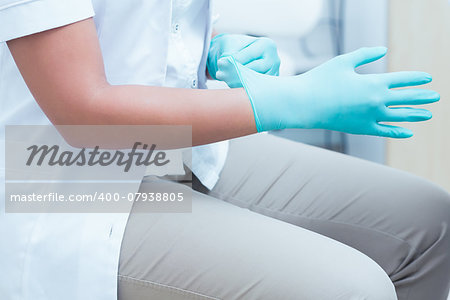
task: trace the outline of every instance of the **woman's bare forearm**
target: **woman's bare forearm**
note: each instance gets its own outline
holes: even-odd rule
[[[52,123],[59,125],[67,124],[122,125],[193,125],[193,145],[200,145],[255,133],[256,129],[252,108],[244,89],[208,90],[200,90],[132,85],[110,85],[107,81],[95,26],[91,18],[73,24],[10,41],[8,45],[19,69],[34,97]]]
[[[57,123],[86,124],[116,124],[139,125],[192,125],[193,145],[200,145],[256,133],[256,128],[251,105],[244,89],[208,90],[198,90],[171,88],[143,86],[108,86],[98,93],[72,121],[70,116],[65,116],[65,120],[58,120]]]

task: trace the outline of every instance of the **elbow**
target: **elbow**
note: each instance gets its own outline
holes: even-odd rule
[[[92,87],[79,89],[79,91],[67,91],[64,96],[49,102],[54,104],[47,108],[43,107],[44,111],[54,126],[55,125],[101,125],[105,123],[105,118],[103,117],[107,109],[105,106],[105,96],[111,86],[107,83],[103,83]]]
[[[59,98],[59,101],[50,101],[54,103],[51,108],[44,109],[46,114],[66,143],[75,148],[88,148],[98,146],[98,136],[94,127],[88,125],[107,125],[108,118],[105,118],[107,107],[105,107],[105,96],[111,86],[107,84],[86,89],[81,93],[67,93],[68,96]]]

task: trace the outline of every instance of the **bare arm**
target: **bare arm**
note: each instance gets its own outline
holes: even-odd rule
[[[94,23],[91,18],[77,23],[10,41],[8,46],[31,92],[52,123],[59,125],[70,124],[111,125],[193,125],[193,145],[200,145],[255,133],[256,129],[251,105],[244,89],[210,90],[198,90],[145,86],[131,85],[111,85],[107,82],[100,48]]]

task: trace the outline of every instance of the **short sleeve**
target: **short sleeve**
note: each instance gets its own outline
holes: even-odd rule
[[[0,0],[0,43],[17,38],[40,32],[77,22],[94,16],[94,10],[91,0]]]

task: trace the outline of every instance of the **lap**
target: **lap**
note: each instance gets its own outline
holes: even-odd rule
[[[203,193],[194,192],[192,214],[131,214],[122,246],[120,262],[119,299],[139,299],[152,296],[157,299],[241,299],[310,299],[360,299],[396,299],[392,289],[392,281],[396,285],[399,297],[407,298],[412,282],[418,282],[416,290],[430,292],[421,286],[443,285],[448,264],[443,253],[448,250],[448,235],[445,231],[449,221],[449,194],[429,182],[412,175],[380,165],[269,135],[256,135],[231,141],[229,154],[218,183],[211,192],[198,187]],[[431,265],[436,266],[427,278],[425,272]],[[434,284],[427,284],[427,280],[435,280]]]
[[[122,246],[119,270],[119,299],[140,299],[144,298],[173,299],[316,299],[395,299],[392,284],[387,276],[379,266],[365,255],[341,243],[306,229],[255,213],[201,193],[193,192],[193,213],[181,214],[139,214],[139,204],[135,205],[129,219]]]
[[[242,138],[231,141],[229,154],[219,181],[209,195],[262,214],[314,231],[342,242],[363,252],[379,263],[390,276],[396,273],[391,279],[400,281],[405,275],[397,272],[419,255],[427,251],[445,232],[445,224],[449,224],[449,213],[450,205],[448,193],[430,182],[413,175],[391,168],[345,155],[295,142],[268,134]],[[446,251],[443,244],[432,251]]]

